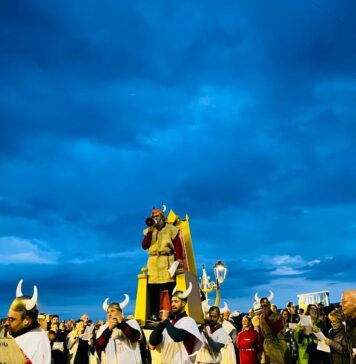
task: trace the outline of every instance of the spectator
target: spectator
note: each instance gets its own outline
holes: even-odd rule
[[[239,354],[240,364],[254,364],[259,363],[258,358],[258,333],[254,330],[251,322],[251,318],[248,316],[243,316],[242,323],[243,327],[242,331],[238,334],[236,343],[239,350]]]
[[[331,362],[334,364],[350,364],[346,338],[346,334],[345,327],[343,323],[344,318],[340,311],[334,310],[328,314],[328,316],[331,324],[331,328],[328,333],[328,338],[324,340],[326,344],[330,346],[331,350]]]

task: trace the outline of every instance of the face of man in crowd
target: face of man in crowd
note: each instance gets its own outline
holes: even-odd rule
[[[271,311],[271,304],[269,302],[265,301],[266,302],[261,303],[262,313],[264,315],[266,315],[270,313]]]
[[[275,313],[277,313],[277,306],[275,305],[271,305],[271,310]]]
[[[217,311],[215,310],[213,310],[209,312],[209,319],[211,323],[211,324],[215,325],[218,321],[219,319],[219,315]]]
[[[171,302],[171,311],[174,313],[179,313],[184,310],[186,303],[186,302],[182,300],[178,297],[177,296],[173,296]]]
[[[56,316],[53,316],[51,321],[53,325],[58,324],[59,320],[60,319]]]
[[[254,315],[254,310],[252,309],[251,308],[248,312],[249,316],[252,318]]]
[[[341,297],[341,305],[343,313],[348,317],[356,317],[356,290],[354,290],[344,291]]]
[[[11,335],[19,331],[25,327],[28,326],[27,321],[28,320],[23,320],[22,312],[20,312],[14,311],[10,309],[8,313],[6,324],[7,327],[10,334]]]
[[[80,319],[83,321],[84,325],[86,325],[88,321],[88,315],[87,314],[83,314]]]
[[[107,318],[108,320],[114,318],[118,319],[122,319],[122,311],[119,310],[114,307],[109,307],[107,311]]]
[[[230,316],[230,311],[225,311],[223,315],[223,319],[226,320],[228,320]]]
[[[295,314],[295,307],[293,303],[291,306],[287,307],[287,309],[291,314]]]

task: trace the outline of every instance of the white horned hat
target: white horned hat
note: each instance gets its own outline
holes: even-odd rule
[[[186,301],[192,290],[193,286],[191,282],[190,281],[187,290],[183,291],[178,291],[176,286],[172,292],[172,296],[175,296],[181,299],[182,300]]]
[[[223,314],[228,311],[230,311],[229,307],[228,306],[227,302],[224,301],[224,307],[220,309],[220,313]]]
[[[36,286],[33,287],[33,293],[31,297],[23,295],[22,290],[22,285],[23,281],[22,279],[18,282],[16,290],[16,297],[12,303],[10,307],[10,309],[11,309],[15,311],[25,311],[27,312],[37,308],[36,305],[37,305],[38,295],[38,291]]]
[[[108,307],[113,307],[119,310],[119,311],[123,311],[124,308],[128,305],[129,301],[130,300],[128,295],[126,294],[124,294],[125,298],[122,302],[119,303],[115,302],[108,304],[109,298],[109,297],[106,298],[103,303],[102,306],[105,312],[110,308]]]
[[[258,294],[256,291],[255,297],[255,301],[254,306],[257,301],[260,305],[262,302],[263,301],[265,301],[270,303],[274,298],[274,294],[270,289],[269,293],[270,293],[268,297],[264,297],[260,298],[259,299]]]

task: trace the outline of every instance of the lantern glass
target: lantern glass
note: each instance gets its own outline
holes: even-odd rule
[[[223,264],[221,260],[219,260],[214,266],[214,272],[216,280],[219,284],[222,284],[225,279],[227,272],[227,267]]]

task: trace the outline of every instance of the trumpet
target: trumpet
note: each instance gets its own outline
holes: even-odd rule
[[[151,217],[149,217],[145,220],[145,224],[149,227],[153,226],[157,224],[157,220],[156,220]]]

